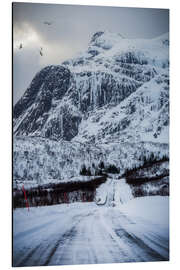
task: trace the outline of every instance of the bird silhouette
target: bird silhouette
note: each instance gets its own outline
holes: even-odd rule
[[[45,21],[44,22],[45,25],[49,25],[49,27],[52,23],[53,22]]]
[[[39,53],[40,51],[40,55],[43,56],[42,50],[44,49],[41,47]]]

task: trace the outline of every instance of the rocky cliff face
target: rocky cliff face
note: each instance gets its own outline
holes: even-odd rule
[[[107,32],[97,32],[93,36],[88,47],[87,51],[74,58],[69,60],[58,66],[49,66],[40,71],[35,77],[23,96],[14,107],[14,135],[30,135],[56,139],[62,138],[66,140],[70,140],[79,134],[79,125],[82,133],[82,119],[88,122],[88,115],[91,115],[90,122],[92,122],[92,117],[100,119],[102,115],[102,110],[107,113],[107,109],[111,113],[114,107],[119,105],[128,97],[139,89],[142,90],[138,92],[139,98],[130,98],[129,104],[126,104],[126,113],[128,118],[133,114],[137,118],[137,110],[142,116],[142,112],[138,108],[139,105],[146,102],[156,90],[152,91],[153,87],[157,89],[158,79],[161,86],[158,90],[161,97],[161,105],[167,105],[168,99],[168,36],[166,35],[156,39],[150,40],[126,40],[121,35]],[[117,112],[112,119],[116,118],[117,126],[112,132],[125,130],[130,125],[131,119],[120,119]],[[101,120],[102,130],[106,136],[105,128],[109,131],[107,124],[103,125]],[[155,98],[151,103],[151,111],[153,110],[153,103],[158,101]],[[154,130],[154,134],[160,133],[162,128],[160,124],[158,132]],[[141,97],[140,101],[140,95],[145,96],[146,100]],[[168,126],[168,118],[166,121],[165,125]],[[117,107],[119,112],[121,109]],[[139,114],[139,119],[142,118]]]

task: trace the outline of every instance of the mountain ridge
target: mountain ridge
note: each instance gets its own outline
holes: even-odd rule
[[[14,107],[14,134],[20,136],[41,136],[47,138],[51,138],[71,140],[78,135],[79,126],[84,118],[86,118],[88,114],[105,106],[110,108],[119,104],[137,90],[156,76],[164,76],[168,77],[168,56],[167,41],[168,33],[157,38],[150,40],[128,40],[124,38],[119,34],[101,31],[94,34],[91,39],[87,51],[81,54],[81,56],[65,62],[58,66],[49,66],[37,73],[23,96]],[[162,60],[162,52],[166,54]],[[96,53],[91,52],[96,48]],[[150,51],[145,47],[151,47]]]

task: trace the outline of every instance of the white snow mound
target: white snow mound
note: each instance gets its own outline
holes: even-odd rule
[[[169,226],[169,197],[167,196],[148,196],[144,197],[140,197],[130,200],[125,204],[120,205],[120,210],[130,216],[137,217],[142,217],[142,218],[147,220],[154,224],[160,225],[166,228],[170,227]]]

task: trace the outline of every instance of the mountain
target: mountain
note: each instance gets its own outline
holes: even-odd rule
[[[121,168],[129,167],[140,162],[142,155],[148,155],[153,151],[158,157],[164,154],[168,155],[169,109],[169,37],[168,33],[153,39],[126,39],[121,34],[100,31],[93,35],[86,51],[79,54],[74,58],[68,60],[57,66],[52,65],[44,68],[36,75],[22,97],[14,107],[13,118],[15,145],[15,168],[22,158],[21,149],[26,149],[27,145],[33,145],[43,141],[49,144],[66,145],[70,148],[81,149],[80,145],[91,149],[92,153],[98,152],[96,163],[99,157],[109,163],[114,163]],[[83,161],[77,152],[79,163],[72,166],[77,168],[75,173],[71,176],[78,174]],[[92,159],[86,153],[84,161],[88,166],[92,166]],[[30,152],[34,153],[33,146],[28,148]],[[50,166],[45,161],[44,166]],[[35,155],[40,155],[37,150]],[[62,154],[58,158],[63,159]],[[58,165],[57,163],[51,166],[58,166]],[[36,167],[35,171],[40,170]]]

